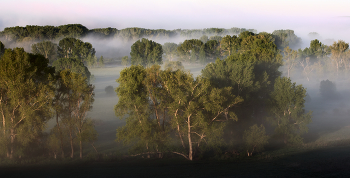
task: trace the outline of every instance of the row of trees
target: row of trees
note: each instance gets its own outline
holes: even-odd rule
[[[32,53],[37,54],[43,55],[45,58],[49,59],[49,62],[52,66],[57,59],[64,58],[74,58],[79,61],[80,61],[90,67],[103,67],[104,65],[104,59],[102,55],[99,59],[95,56],[96,52],[91,43],[87,42],[84,42],[78,39],[74,38],[63,38],[63,39],[59,41],[58,45],[50,41],[43,41],[32,45],[31,48]]]
[[[64,157],[65,149],[68,149],[68,140],[72,158],[73,156],[75,144],[78,143],[80,150],[80,157],[82,157],[83,146],[82,143],[96,139],[93,122],[85,116],[87,111],[91,110],[94,96],[93,92],[94,88],[89,82],[88,77],[89,71],[73,71],[85,67],[82,63],[67,65],[53,65],[57,67],[48,66],[48,59],[41,55],[27,53],[21,48],[15,48],[13,49],[6,49],[0,60],[0,112],[1,118],[0,151],[0,155],[9,158],[19,157],[30,154],[35,154],[34,150],[42,152],[42,148],[56,155],[60,151]],[[48,121],[53,118],[56,118],[56,126],[52,129],[50,135],[45,135],[44,130]],[[54,62],[65,61],[72,61],[76,58],[63,58]]]
[[[201,75],[196,78],[181,68],[175,69],[170,68],[178,65],[172,63],[164,70],[160,70],[160,66],[156,65],[151,66],[152,62],[146,63],[136,63],[130,67],[126,68],[121,72],[120,77],[117,81],[120,85],[116,90],[119,99],[115,109],[116,115],[121,118],[126,118],[126,125],[117,129],[117,139],[133,146],[131,151],[140,154],[155,154],[159,157],[168,152],[181,155],[190,160],[203,154],[208,150],[218,150],[224,143],[242,136],[245,140],[248,156],[268,142],[264,126],[271,124],[275,126],[275,133],[287,144],[297,144],[302,142],[301,134],[307,131],[307,124],[311,122],[311,113],[305,113],[303,109],[306,94],[306,90],[300,85],[296,86],[289,78],[280,78],[281,74],[278,70],[283,63],[281,54],[274,42],[272,34],[262,33],[256,34],[249,32],[244,32],[237,36],[227,36],[222,39],[225,43],[220,44],[215,39],[217,45],[221,46],[222,52],[227,57],[206,65]],[[182,52],[176,54],[185,60],[189,59],[205,45],[210,46],[210,40],[203,44],[202,40],[187,40],[176,48],[168,43],[163,49],[170,48]],[[138,43],[146,43],[148,39],[143,39],[135,43],[138,49],[142,49]],[[142,54],[151,54],[150,50],[142,50]],[[140,57],[148,62],[147,57]],[[132,50],[132,53],[138,50]]]
[[[244,31],[237,36],[235,35],[231,36],[227,35],[223,37],[219,36],[211,36],[209,40],[207,36],[203,36],[199,39],[194,39],[186,40],[178,45],[174,43],[165,43],[163,46],[165,59],[171,61],[175,59],[182,61],[189,62],[199,62],[203,64],[210,62],[214,62],[218,58],[222,59],[227,57],[236,53],[238,54],[249,49],[254,49],[258,50],[264,45],[276,45],[278,49],[281,47],[275,44],[275,40],[283,41],[288,44],[288,39],[283,39],[279,40],[279,37],[275,35],[263,32],[258,34],[253,33],[248,31]],[[288,34],[294,34],[294,32],[288,31]],[[284,34],[283,32],[279,32],[279,34]],[[271,48],[267,46],[266,48]]]
[[[312,75],[333,77],[337,78],[345,75],[349,72],[350,66],[350,59],[349,44],[341,40],[338,41],[329,46],[322,44],[319,40],[315,39],[310,42],[310,47],[303,49],[293,50],[287,46],[283,51],[284,57],[284,68],[286,72],[286,76],[290,77],[294,71],[302,71],[301,73],[309,80]]]
[[[92,35],[103,39],[112,37],[124,40],[124,41],[137,40],[141,38],[149,38],[153,39],[168,38],[178,37],[193,38],[198,38],[204,35],[213,36],[217,35],[221,36],[229,34],[238,34],[245,31],[250,31],[256,33],[256,30],[252,29],[238,28],[235,27],[230,29],[216,28],[199,29],[195,30],[179,29],[174,30],[156,29],[151,29],[137,28],[137,27],[122,29],[118,30],[118,29],[109,27],[107,28],[103,28],[89,29],[84,26],[80,24],[68,24],[55,27],[56,26],[44,26],[28,25],[24,27],[7,27],[0,33],[0,37],[4,37],[6,41],[11,42],[21,42],[29,39],[35,41],[55,40],[59,40],[66,37],[77,38],[81,38],[90,35]]]

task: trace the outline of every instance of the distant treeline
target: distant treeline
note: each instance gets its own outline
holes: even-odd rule
[[[17,26],[15,27],[7,27],[2,31],[0,33],[0,37],[2,41],[13,42],[21,42],[36,41],[53,40],[57,41],[65,37],[80,38],[92,35],[98,38],[117,38],[125,41],[136,40],[143,38],[149,38],[154,39],[165,38],[182,37],[190,39],[195,38],[199,38],[202,36],[215,36],[236,35],[246,31],[257,33],[257,30],[253,29],[238,28],[234,27],[229,29],[219,28],[191,29],[177,29],[173,30],[157,29],[148,29],[135,27],[131,28],[119,29],[109,27],[105,28],[88,29],[88,28],[80,24],[66,24],[68,25],[54,26],[46,26],[28,25],[24,27]],[[272,33],[277,39],[277,44],[282,46],[281,49],[287,46],[289,41],[293,45],[297,45],[301,39],[296,37],[293,30],[277,30]]]

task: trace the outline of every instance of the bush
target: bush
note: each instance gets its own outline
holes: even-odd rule
[[[335,83],[332,82],[327,79],[328,80],[324,80],[320,82],[320,93],[323,98],[328,99],[332,99],[336,98],[336,88]]]
[[[114,95],[115,93],[113,86],[107,86],[105,89],[106,94],[109,95]]]
[[[258,152],[263,150],[265,145],[268,143],[268,138],[270,138],[266,135],[265,128],[262,124],[259,128],[256,124],[249,128],[249,130],[245,130],[243,137],[247,151],[248,156],[251,156],[254,151]]]

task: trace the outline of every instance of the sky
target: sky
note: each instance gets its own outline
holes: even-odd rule
[[[93,0],[7,0],[1,0],[0,13],[0,30],[2,31],[5,27],[35,25],[50,25],[57,26],[67,24],[79,23],[90,29],[111,27],[119,29],[130,27],[138,27],[152,29],[169,29],[167,30],[179,29],[228,28],[234,27],[245,28],[252,28],[258,30],[258,32],[265,31],[270,33],[278,29],[293,29],[299,36],[306,35],[310,32],[318,32],[320,35],[325,34],[334,39],[340,38],[343,34],[350,30],[350,13],[348,9],[350,6],[350,1],[346,0],[238,0],[127,0]]]

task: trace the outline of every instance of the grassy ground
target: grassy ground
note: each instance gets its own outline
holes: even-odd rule
[[[222,161],[218,160],[189,161],[177,158],[159,159],[144,159],[140,158],[130,159],[121,159],[109,161],[99,161],[79,162],[67,164],[54,164],[42,166],[16,166],[0,167],[0,173],[2,176],[21,177],[114,177],[350,177],[350,145],[315,149],[310,150],[298,151],[291,149],[280,150],[277,152],[271,152],[270,155],[261,155],[251,158],[227,160]]]

